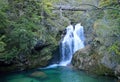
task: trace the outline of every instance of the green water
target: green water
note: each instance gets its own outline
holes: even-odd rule
[[[57,68],[44,69],[40,69],[29,71],[20,72],[8,74],[9,75],[0,76],[0,82],[117,82],[114,78],[108,77],[95,76],[84,73],[85,72],[75,70],[69,67],[55,67]],[[34,73],[38,73],[37,72],[43,73],[37,76],[30,76]]]

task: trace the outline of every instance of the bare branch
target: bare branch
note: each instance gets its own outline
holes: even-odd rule
[[[60,6],[62,7],[57,7],[53,10],[62,10],[75,11],[86,11],[87,9],[80,8],[74,7],[64,7]]]
[[[62,10],[75,11],[85,11],[96,10],[100,10],[98,9],[103,10],[109,9],[116,10],[120,11],[120,9],[118,9],[111,7],[105,7],[107,6],[101,7],[101,8],[94,5],[88,4],[80,4],[80,6],[78,7],[74,7],[62,5],[63,6],[59,5],[54,6],[54,9],[52,10]],[[94,7],[92,8],[80,8],[83,6],[85,6],[83,5]]]
[[[78,7],[74,7],[63,5],[56,5],[54,6],[54,10],[62,10],[75,11],[87,11],[92,9],[90,8],[81,8],[79,7],[86,6],[90,6],[95,8],[93,9],[100,9],[96,6],[91,4],[80,4],[80,6]]]

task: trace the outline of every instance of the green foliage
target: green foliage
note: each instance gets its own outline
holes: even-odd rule
[[[111,60],[117,62],[119,65],[120,63],[120,43],[116,41],[116,42],[113,43],[108,49],[109,53],[113,55],[111,55]]]
[[[114,55],[119,55],[120,57],[120,46],[119,42],[116,42],[110,46],[108,50],[110,50],[108,51],[116,54]]]
[[[47,0],[12,0],[13,1],[8,0],[3,6],[0,6],[0,58],[7,59],[5,60],[11,59],[21,54],[26,55],[30,55],[31,53],[31,51],[34,47],[38,40],[42,40],[44,43],[49,44],[54,44],[52,47],[56,45],[57,45],[55,38],[57,34],[54,34],[54,36],[52,31],[56,31],[50,21],[54,18],[52,13],[51,11],[52,7],[52,3]],[[52,51],[48,49],[47,49],[45,50],[43,50],[47,53]],[[48,23],[49,21],[49,25]],[[52,29],[54,30],[51,30]]]
[[[100,6],[112,5],[117,3],[117,0],[100,0]]]
[[[108,24],[104,23],[104,20],[100,20],[100,19],[96,21],[95,21],[94,25],[94,29],[96,33],[99,37],[103,37],[103,38],[110,35],[111,29],[111,28]]]
[[[2,12],[2,10],[0,10],[0,36],[3,32],[4,34],[5,29],[8,25],[8,22],[7,17],[5,12]]]
[[[5,49],[6,44],[4,42],[0,41],[0,52],[4,51]]]
[[[119,50],[120,44],[119,43],[120,29],[120,9],[119,11],[120,7],[117,1],[118,0],[101,0],[100,3],[101,5],[102,3],[101,7],[105,7],[103,20],[107,26],[105,26],[107,27],[103,29],[107,29],[106,32],[107,33],[108,31],[108,33],[107,37],[111,37],[109,41],[111,41],[111,39],[115,39],[117,41],[112,41],[112,45],[108,45],[111,46],[109,48],[109,52],[113,52],[112,51],[119,55],[120,54]],[[107,8],[111,8],[112,9],[107,9]]]
[[[7,4],[7,0],[3,1],[5,0],[0,0],[0,9]]]

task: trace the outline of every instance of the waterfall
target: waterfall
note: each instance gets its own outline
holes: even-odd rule
[[[84,41],[85,37],[84,39],[84,34],[83,25],[82,27],[80,23],[76,24],[74,28],[73,25],[69,25],[66,29],[66,33],[63,39],[60,43],[60,54],[61,52],[60,57],[61,59],[59,65],[58,63],[50,65],[51,66],[45,67],[48,68],[53,68],[59,66],[67,66],[69,63],[70,65],[70,63],[72,59],[72,55],[78,50],[82,48],[84,48]]]
[[[73,54],[78,50],[82,48],[84,48],[84,41],[85,37],[84,39],[84,34],[83,25],[82,27],[80,23],[76,24],[74,28],[72,25],[69,25],[66,29],[66,34],[61,42],[60,47],[61,51],[60,49],[61,53],[61,60],[59,65],[65,66],[69,64],[70,64],[72,57]]]

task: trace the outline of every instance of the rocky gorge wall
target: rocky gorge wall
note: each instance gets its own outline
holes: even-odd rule
[[[118,12],[120,11],[118,10],[113,9],[116,8],[118,9],[120,7],[118,2],[115,0],[112,1],[112,2],[109,0],[103,1],[105,0],[100,0],[97,7],[100,8],[95,10],[86,12],[81,18],[82,25],[84,26],[85,34],[86,39],[85,42],[86,47],[76,52],[73,57],[72,62],[73,66],[79,69],[89,71],[87,72],[93,73],[99,75],[106,75],[115,76],[119,78],[120,76],[120,40],[120,27],[119,23],[120,19],[119,18],[120,16]],[[109,9],[110,8],[112,9]]]
[[[69,3],[74,0],[71,0],[67,2],[63,0],[62,0],[63,4],[63,6],[65,2],[65,5],[79,7],[80,5],[83,9],[83,7],[90,8],[91,10],[85,12],[77,11],[62,11],[62,14],[59,10],[51,12],[51,6],[52,4],[48,2],[50,1],[43,2],[45,1],[41,2],[31,1],[32,0],[25,1],[9,0],[9,6],[7,2],[8,7],[3,8],[0,12],[0,16],[3,23],[4,25],[1,24],[0,29],[0,70],[5,72],[8,71],[21,70],[39,67],[40,66],[44,66],[48,65],[49,61],[53,56],[53,52],[58,48],[59,40],[60,42],[61,33],[70,22],[71,21],[76,23],[81,22],[82,26],[84,26],[85,34],[86,39],[85,42],[86,47],[83,49],[75,53],[72,62],[74,67],[81,69],[86,70],[102,75],[112,75],[119,76],[120,74],[120,42],[120,27],[119,22],[120,18],[119,11],[116,9],[119,9],[119,4],[114,0],[111,3],[111,0],[101,0],[103,7],[104,8],[101,7],[97,9],[93,7],[94,6],[99,7],[99,0],[77,0],[80,2],[74,1],[73,3]],[[86,5],[82,6],[79,4],[86,4],[84,3],[90,4],[94,5],[93,6]],[[3,14],[7,12],[6,11],[8,12],[6,16],[8,16],[8,18],[3,16]],[[113,7],[112,11],[111,9],[110,11],[108,7]],[[60,4],[59,0],[57,4]],[[38,40],[42,40],[44,42],[42,42]],[[10,57],[10,60],[7,59]],[[44,5],[40,4],[43,3]],[[23,37],[26,36],[25,38]]]
[[[116,52],[119,52],[119,48],[120,46],[119,41],[120,43],[119,33],[116,37],[115,35],[114,37],[115,31],[113,33],[113,29],[116,29],[112,27],[114,26],[111,26],[107,23],[105,23],[104,19],[100,19],[98,20],[99,19],[95,20],[89,29],[90,29],[91,27],[91,31],[89,30],[89,33],[86,27],[85,29],[85,33],[88,33],[84,35],[86,35],[86,47],[76,52],[73,57],[72,62],[72,63],[75,68],[87,71],[87,72],[99,75],[104,75],[115,76],[119,78],[120,76],[120,61],[119,63],[120,58],[119,53]]]

